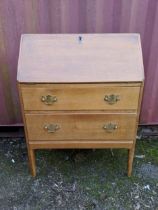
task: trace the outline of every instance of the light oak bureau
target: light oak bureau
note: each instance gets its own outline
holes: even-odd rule
[[[128,158],[128,176],[131,175],[135,147],[137,127],[138,125],[144,80],[144,74],[141,47],[140,36],[137,34],[56,34],[52,35],[44,34],[25,34],[21,38],[17,78],[23,118],[28,151],[29,163],[32,176],[36,176],[35,161],[35,149],[66,148],[123,148],[128,149],[129,153]]]

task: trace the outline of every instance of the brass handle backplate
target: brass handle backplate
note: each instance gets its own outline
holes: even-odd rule
[[[42,103],[43,102],[47,105],[51,105],[55,102],[57,101],[57,97],[55,96],[48,95],[46,96],[42,96],[41,99]]]
[[[54,133],[61,128],[60,127],[60,126],[56,124],[46,124],[45,126],[44,124],[44,129],[47,130],[48,133]]]
[[[112,95],[105,95],[104,99],[108,104],[112,105],[116,103],[116,102],[120,100],[120,96],[118,95],[110,94]]]
[[[117,124],[113,123],[107,123],[109,124],[105,124],[103,127],[103,130],[104,128],[107,132],[111,132],[110,133],[115,131],[118,127]]]

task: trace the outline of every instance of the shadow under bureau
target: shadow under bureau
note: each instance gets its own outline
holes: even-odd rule
[[[36,35],[29,34],[22,35],[18,65],[18,74],[17,78],[27,144],[29,161],[32,176],[36,176],[35,161],[35,149],[66,148],[123,148],[128,149],[129,153],[128,160],[128,176],[131,176],[134,154],[137,128],[138,124],[143,89],[144,77],[140,38],[138,34],[61,34],[49,35],[44,34]]]

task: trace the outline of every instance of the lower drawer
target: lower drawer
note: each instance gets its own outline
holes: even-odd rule
[[[130,140],[135,138],[136,114],[109,114],[101,112],[97,113],[56,113],[49,113],[43,114],[25,114],[26,123],[28,135],[28,139],[37,141],[40,140],[50,141],[55,140],[100,140],[121,140],[123,139]]]

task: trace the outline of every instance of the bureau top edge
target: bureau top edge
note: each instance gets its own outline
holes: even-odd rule
[[[48,83],[41,82],[37,83],[38,82],[21,82],[17,81],[17,84],[23,86],[33,86],[33,85],[37,86],[42,85],[46,86],[53,85],[99,85],[112,86],[112,87],[116,86],[120,87],[122,86],[129,87],[127,86],[132,87],[139,87],[143,85],[144,83],[143,81],[133,82],[105,82],[107,83],[103,82],[98,82],[100,83],[95,82],[95,83],[93,82],[89,83],[91,82],[81,83],[50,83],[46,82]]]

